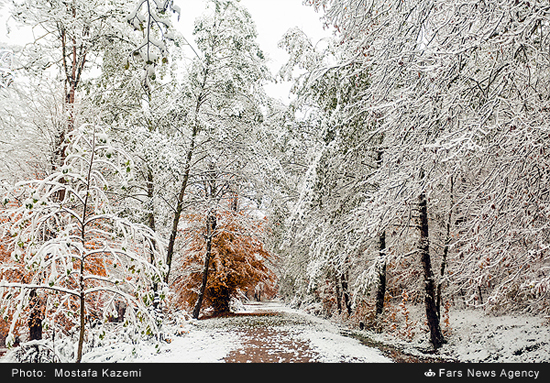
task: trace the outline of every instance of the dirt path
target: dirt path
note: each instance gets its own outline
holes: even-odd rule
[[[290,332],[277,328],[282,326],[289,321],[283,314],[276,311],[271,310],[260,303],[255,304],[253,303],[248,305],[249,309],[253,308],[253,314],[236,314],[242,318],[247,317],[247,319],[242,322],[253,325],[249,328],[243,327],[238,330],[240,336],[242,340],[242,349],[231,351],[224,360],[226,363],[308,363],[313,362],[318,358],[318,354],[314,352],[306,341],[294,338]]]
[[[289,333],[285,331],[278,331],[274,329],[250,329],[242,331],[240,335],[243,340],[243,345],[241,349],[230,352],[224,361],[228,363],[308,363],[315,362],[319,355],[312,350],[307,342],[299,340],[293,339]]]
[[[420,363],[449,362],[453,361],[441,359],[434,355],[411,355],[396,347],[374,341],[357,332],[343,330],[330,325],[324,320],[307,315],[298,311],[293,311],[278,304],[269,303],[248,303],[246,312],[235,314],[222,320],[218,319],[218,324],[224,325],[236,334],[240,342],[240,347],[229,352],[222,361],[229,363],[303,363],[335,361],[342,362],[383,362],[390,361],[400,363]],[[369,351],[371,356],[366,356],[359,351]],[[351,343],[357,340],[361,346]]]
[[[339,329],[329,322],[298,311],[291,310],[277,303],[269,302],[267,303],[255,303],[246,305],[246,311],[226,317],[200,320],[200,326],[223,328],[232,333],[239,340],[239,346],[232,350],[223,358],[223,362],[232,363],[301,363],[324,362],[390,362],[391,360],[383,356],[377,349],[363,345],[357,340],[341,335]]]

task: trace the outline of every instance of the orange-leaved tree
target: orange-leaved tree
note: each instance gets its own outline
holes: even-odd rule
[[[209,261],[206,271],[207,277],[202,306],[213,310],[215,315],[226,313],[230,311],[231,299],[262,286],[264,294],[268,297],[276,292],[277,277],[273,270],[275,256],[265,249],[262,238],[265,234],[265,219],[256,217],[249,211],[236,211],[232,209],[219,209],[216,215],[212,237]],[[174,280],[172,284],[177,302],[180,307],[188,309],[195,307],[203,284],[205,271],[204,265],[207,252],[207,236],[205,232],[209,215],[188,215],[189,227],[183,231],[183,236],[187,245],[179,267],[180,273]]]
[[[0,280],[4,280],[9,279],[11,280],[26,281],[30,279],[28,273],[23,266],[12,259],[6,243],[8,238],[2,237],[0,239]],[[13,312],[2,308],[0,308],[0,347],[6,346],[6,339],[9,332],[9,328],[13,318]],[[33,325],[32,321],[33,313],[28,310],[22,316],[15,336],[19,336],[23,334],[18,330],[25,327],[23,323],[26,319],[29,323],[29,328]],[[0,292],[0,307],[3,307],[2,302],[11,298],[11,294],[7,292]],[[6,220],[0,217],[0,224]],[[33,314],[40,316],[40,313],[37,312]]]

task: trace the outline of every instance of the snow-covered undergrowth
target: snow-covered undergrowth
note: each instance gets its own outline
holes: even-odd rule
[[[128,327],[117,324],[107,324],[100,329],[91,329],[87,333],[82,362],[131,362],[140,355],[146,355],[155,354],[160,347],[161,342],[150,336],[145,336],[136,333]],[[37,341],[22,342],[20,346],[10,348],[0,361],[6,363],[47,363],[51,362],[60,363],[73,363],[76,359],[78,342],[75,333],[62,336],[58,335],[54,338],[49,338]]]
[[[451,322],[452,333],[449,338],[449,342],[441,351],[453,354],[460,360],[466,362],[550,362],[550,324],[548,320],[523,314],[495,316],[484,315],[479,311],[468,310],[464,311],[451,312]]]
[[[408,354],[419,357],[429,356],[447,360],[476,363],[480,362],[493,363],[517,363],[550,362],[550,322],[546,319],[525,314],[505,315],[494,316],[485,313],[481,310],[451,310],[449,317],[449,325],[446,329],[446,344],[435,354],[425,354],[432,349],[428,341],[427,327],[423,322],[422,317],[423,311],[421,307],[410,308],[412,320],[416,324],[414,337],[410,341],[391,333],[378,333],[369,329],[352,331],[357,334],[362,335],[379,343],[397,348]]]

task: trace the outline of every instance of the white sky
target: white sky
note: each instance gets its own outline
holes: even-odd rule
[[[315,12],[313,8],[302,5],[302,0],[241,0],[240,3],[248,9],[257,27],[258,33],[258,42],[269,61],[268,65],[272,74],[276,74],[287,58],[286,53],[276,45],[287,30],[293,27],[299,27],[312,39],[314,43],[324,37],[329,36],[331,32],[323,29],[322,23],[319,19],[321,14]],[[205,0],[176,0],[173,2],[181,8],[181,16],[179,22],[174,20],[175,25],[186,38],[192,43],[193,39],[192,33],[194,20],[205,11]],[[6,21],[8,6],[1,7],[4,0],[0,0],[0,48],[4,42],[10,45],[19,45],[22,31],[17,30],[11,21],[11,33],[7,34]],[[270,84],[266,87],[267,93],[285,102],[288,101],[288,94],[291,84]]]
[[[314,43],[325,37],[330,36],[331,32],[323,29],[323,24],[320,20],[321,14],[316,12],[312,7],[302,5],[302,0],[240,0],[240,4],[248,9],[256,25],[258,33],[258,43],[269,61],[268,66],[274,76],[286,61],[288,56],[284,51],[276,46],[286,31],[293,27],[299,27],[311,38]],[[180,32],[193,44],[193,38],[192,33],[194,20],[205,11],[206,0],[175,0],[175,4],[182,8],[180,21],[175,23]],[[268,84],[266,90],[270,96],[281,99],[283,102],[287,102],[290,88],[290,83]]]

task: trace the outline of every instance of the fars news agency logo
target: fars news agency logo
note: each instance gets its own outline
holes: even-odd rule
[[[427,377],[435,377],[436,375],[436,373],[430,369],[428,371],[424,372],[424,375]]]
[[[424,376],[428,378],[438,377],[449,378],[460,378],[464,377],[471,378],[505,378],[511,380],[517,378],[525,378],[535,380],[539,379],[540,369],[531,369],[531,365],[527,365],[530,367],[524,369],[504,368],[486,370],[488,369],[482,369],[470,368],[466,370],[466,374],[464,375],[462,370],[455,370],[439,369],[437,374],[430,368],[429,370],[424,372]]]

